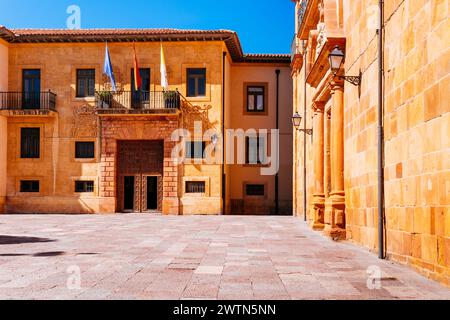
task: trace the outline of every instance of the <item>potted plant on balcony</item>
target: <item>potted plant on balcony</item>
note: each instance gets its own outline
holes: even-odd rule
[[[163,95],[164,95],[165,108],[170,109],[178,109],[180,105],[180,97],[177,91],[164,91]]]
[[[111,105],[113,100],[113,95],[111,91],[100,91],[98,92],[97,93],[97,108],[106,109],[110,108]]]

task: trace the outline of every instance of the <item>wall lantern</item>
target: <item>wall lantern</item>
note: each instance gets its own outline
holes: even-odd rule
[[[331,70],[332,71],[334,76],[336,76],[344,62],[345,55],[343,51],[338,47],[340,46],[335,46],[334,48],[329,55],[329,62]],[[361,74],[361,70],[359,76],[338,76],[339,79],[344,80],[354,85],[359,87],[361,84],[362,72]]]
[[[215,146],[219,143],[218,142],[219,139],[217,134],[215,134],[211,137],[211,141],[214,146]]]
[[[293,115],[292,120],[293,125],[297,131],[304,132],[309,135],[312,135],[313,131],[312,129],[300,129],[300,126],[302,122],[302,116],[297,112]]]

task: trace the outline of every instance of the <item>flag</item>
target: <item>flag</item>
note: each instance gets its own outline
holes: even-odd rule
[[[135,91],[138,91],[142,86],[142,80],[141,78],[139,66],[136,51],[135,45],[133,42],[134,54],[134,81]]]
[[[104,69],[103,73],[110,79],[112,90],[114,92],[116,92],[116,83],[112,66],[109,52],[108,45],[106,42],[105,58],[104,65]]]
[[[169,84],[168,85],[167,73],[166,64],[163,47],[161,42],[161,65],[160,69],[161,73],[161,87],[165,90],[168,88]]]

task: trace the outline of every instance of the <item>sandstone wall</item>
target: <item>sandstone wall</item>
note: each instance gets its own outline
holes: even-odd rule
[[[386,238],[388,255],[393,259],[410,264],[425,274],[448,284],[450,272],[450,106],[448,102],[450,61],[450,37],[449,2],[444,0],[407,0],[403,1],[386,1],[385,14],[386,23],[385,46],[385,101],[384,112],[385,138]],[[363,72],[362,94],[359,99],[356,89],[347,84],[345,94],[345,162],[347,221],[348,237],[354,241],[375,250],[377,246],[377,135],[376,121],[377,117],[377,43],[374,30],[371,25],[378,1],[355,1],[345,1],[344,12],[347,41],[346,73],[357,74],[360,68]]]
[[[7,166],[6,158],[7,156],[7,120],[4,116],[0,116],[0,213],[4,213],[4,207],[6,199],[6,188]],[[0,91],[8,91],[8,53],[9,47],[7,43],[1,40],[0,41]]]

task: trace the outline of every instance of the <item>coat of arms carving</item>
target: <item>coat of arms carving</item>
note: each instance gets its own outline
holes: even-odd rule
[[[95,113],[95,108],[92,106],[86,105],[80,107],[74,111],[74,122],[73,126],[72,135],[75,138],[97,138],[98,127],[97,116]]]

